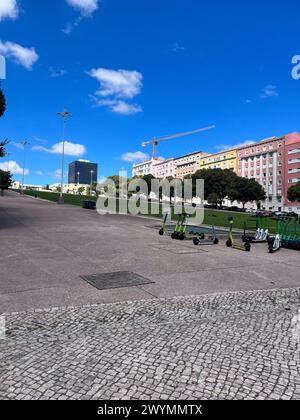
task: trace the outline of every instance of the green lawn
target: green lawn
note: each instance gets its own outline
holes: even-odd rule
[[[30,191],[26,190],[28,191],[25,191],[25,194],[31,196],[37,196],[38,198],[56,202],[58,201],[59,193],[50,192]],[[80,196],[78,195],[64,194],[65,203],[78,206],[82,206],[82,202],[85,200],[91,200],[96,201],[95,197]]]
[[[257,219],[250,215],[243,213],[223,211],[205,209],[205,215],[204,224],[210,225],[213,222],[216,226],[228,228],[229,224],[228,218],[232,216],[234,220],[234,228],[243,229],[245,221],[253,220]],[[96,201],[95,197],[73,195],[69,194],[65,194],[65,203],[78,206],[82,206],[82,202],[85,200],[89,200]],[[49,200],[55,202],[57,202],[59,195],[58,193],[46,192],[26,191],[25,195],[36,196],[41,199]],[[268,218],[268,228],[271,233],[277,233],[276,225],[276,221]],[[153,217],[161,218],[161,204],[159,208],[160,215],[155,214],[151,214],[150,205],[149,206],[149,216]],[[252,221],[251,226],[256,226]],[[211,215],[215,216],[212,219]],[[176,221],[177,217],[174,218]],[[158,203],[156,206],[158,207]]]
[[[223,211],[213,210],[209,210],[205,209],[205,217],[204,224],[211,224],[211,219],[212,219],[211,215],[215,216],[213,218],[215,226],[224,227],[229,227],[229,223],[228,218],[232,216],[234,220],[234,228],[239,229],[244,229],[244,224],[246,221],[251,228],[255,230],[255,222],[257,218],[252,215],[244,213]],[[277,233],[277,222],[270,218],[265,218],[263,222],[268,225],[262,227],[267,227],[271,233]]]

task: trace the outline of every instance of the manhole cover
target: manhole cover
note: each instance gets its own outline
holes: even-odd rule
[[[85,276],[79,276],[84,280],[99,290],[103,290],[129,287],[155,283],[152,281],[144,277],[138,275],[132,272],[112,272],[110,273],[103,273]]]

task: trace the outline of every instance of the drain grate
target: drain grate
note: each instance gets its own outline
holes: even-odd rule
[[[99,290],[104,290],[130,287],[148,284],[153,284],[154,282],[146,278],[136,274],[132,272],[124,271],[120,272],[103,273],[85,276],[79,276],[84,280]]]
[[[177,244],[168,245],[156,244],[151,245],[152,248],[174,254],[181,255],[186,254],[184,255],[191,254],[199,254],[204,252],[206,253],[209,251],[200,248],[200,247],[177,246],[177,245],[181,245],[181,242]]]

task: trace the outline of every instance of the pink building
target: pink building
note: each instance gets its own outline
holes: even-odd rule
[[[266,192],[267,198],[263,204],[263,208],[269,210],[283,210],[284,203],[283,196],[283,168],[284,146],[284,137],[273,137],[251,145],[238,149],[237,160],[237,174],[240,176],[255,180],[263,186]]]
[[[153,176],[156,178],[162,178],[164,179],[168,177],[175,177],[174,159],[169,159],[164,161],[158,162],[155,164],[153,164]]]
[[[300,137],[299,133],[292,133],[286,137],[285,143],[284,160],[284,182],[285,210],[290,211],[294,211],[300,214],[300,203],[290,203],[287,198],[287,192],[290,187],[295,185],[300,182]]]
[[[237,175],[255,180],[263,186],[266,192],[267,198],[263,205],[263,209],[277,211],[284,211],[286,205],[292,206],[286,200],[288,188],[298,182],[300,182],[300,135],[296,133],[280,137],[273,137],[251,145],[238,149],[237,160]],[[300,207],[297,211],[295,208],[300,206],[294,203],[294,210],[300,213]]]

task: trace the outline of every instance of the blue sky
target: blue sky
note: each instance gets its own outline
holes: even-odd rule
[[[129,160],[151,153],[151,149],[142,149],[141,144],[144,140],[216,124],[216,129],[200,134],[164,143],[159,146],[159,155],[167,158],[199,150],[215,152],[221,148],[300,130],[300,81],[292,78],[292,57],[300,54],[299,1],[293,0],[282,1],[194,0],[58,0],[45,1],[26,0],[0,0],[0,53],[7,58],[7,79],[1,82],[7,96],[8,108],[5,117],[0,120],[0,138],[9,138],[12,142],[8,148],[12,167],[22,166],[22,151],[19,144],[23,139],[30,142],[26,167],[29,172],[26,181],[38,184],[55,183],[60,165],[60,148],[62,123],[56,114],[67,107],[73,116],[67,128],[68,154],[66,164],[80,157],[98,162],[101,177],[116,173],[123,167],[130,169],[132,164]],[[2,167],[7,159],[1,159]],[[16,172],[15,179],[21,179]]]

